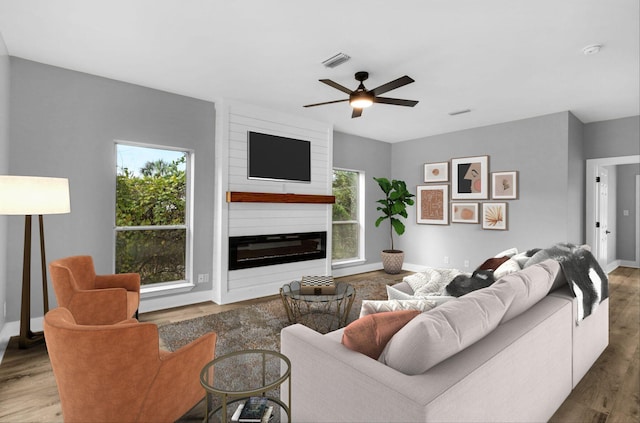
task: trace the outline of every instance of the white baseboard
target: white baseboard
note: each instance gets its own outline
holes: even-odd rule
[[[383,267],[381,262],[367,264],[345,267],[337,268],[332,270],[332,276],[337,277],[349,276],[351,275],[379,270],[381,270]]]
[[[614,260],[606,265],[605,273],[607,274],[613,271],[620,266],[620,260]]]
[[[635,261],[621,260],[619,262],[619,266],[623,267],[640,268],[640,263]]]

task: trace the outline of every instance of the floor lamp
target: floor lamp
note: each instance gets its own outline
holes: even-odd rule
[[[43,221],[43,215],[69,213],[70,205],[68,179],[64,178],[0,175],[0,215],[25,215],[25,221],[23,264],[21,309],[20,320],[19,348],[23,349],[35,344],[44,342],[44,336],[42,332],[35,333],[30,330],[31,258],[31,239],[32,215],[38,215],[39,222],[44,314],[48,311],[48,296]]]

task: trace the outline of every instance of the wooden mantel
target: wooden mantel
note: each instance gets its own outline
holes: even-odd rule
[[[331,204],[335,203],[335,196],[329,195],[296,194],[288,193],[272,193],[250,192],[240,192],[228,191],[226,194],[226,202],[243,202],[266,203],[302,203],[325,204]]]

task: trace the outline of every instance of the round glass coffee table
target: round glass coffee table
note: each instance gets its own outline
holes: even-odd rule
[[[294,281],[286,284],[280,289],[280,293],[288,318],[291,323],[301,323],[317,331],[326,333],[346,325],[349,313],[355,298],[355,289],[350,284],[343,282],[336,282],[336,289],[335,294],[300,294],[300,281]]]
[[[289,359],[279,352],[267,350],[242,350],[220,356],[205,365],[200,374],[200,382],[206,392],[205,401],[205,413],[204,422],[207,422],[219,412],[219,421],[224,422],[231,421],[231,416],[237,408],[228,406],[243,401],[253,396],[267,397],[270,405],[279,405],[279,411],[274,408],[274,421],[284,421],[280,409],[286,413],[288,422],[291,423],[291,364]],[[286,404],[279,398],[279,387],[288,380],[288,399]],[[217,403],[212,397],[217,396]]]

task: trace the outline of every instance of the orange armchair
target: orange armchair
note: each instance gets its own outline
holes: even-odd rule
[[[160,350],[157,326],[151,323],[140,323],[133,319],[110,325],[78,325],[70,311],[64,308],[56,308],[46,314],[44,320],[44,330],[48,352],[59,392],[64,422],[173,422],[182,416],[203,398],[205,393],[200,383],[199,374],[205,364],[214,359],[216,334],[212,332],[204,335],[173,353]]]
[[[70,310],[79,324],[109,324],[119,322],[129,318],[137,314],[140,298],[140,274],[131,273],[104,275],[96,275],[92,258],[91,256],[73,256],[51,262],[49,266],[52,282],[58,305]]]

